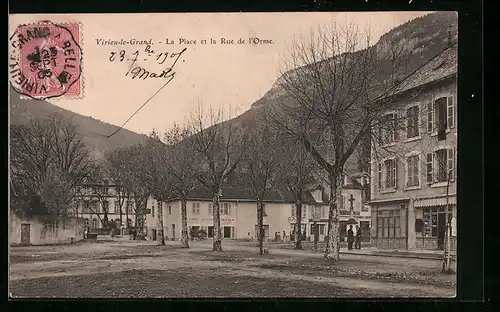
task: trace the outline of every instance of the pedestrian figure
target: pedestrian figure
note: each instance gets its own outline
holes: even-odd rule
[[[135,227],[133,230],[133,240],[136,240],[137,234],[137,230]]]
[[[351,224],[347,233],[348,249],[348,250],[352,250],[353,248],[354,235],[352,226]]]
[[[355,249],[361,249],[361,230],[356,224],[356,228],[355,243]]]
[[[283,241],[286,241],[286,233],[287,232],[283,231],[283,239],[282,237]]]

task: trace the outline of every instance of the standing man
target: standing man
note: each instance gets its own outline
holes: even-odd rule
[[[355,249],[361,249],[361,230],[359,226],[357,224],[356,226],[355,243]]]
[[[351,224],[347,233],[348,249],[348,250],[352,250],[354,238],[354,235],[352,226]]]

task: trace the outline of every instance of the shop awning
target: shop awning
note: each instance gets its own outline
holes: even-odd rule
[[[447,202],[446,197],[441,197],[439,198],[414,199],[414,207],[424,207],[441,206],[445,206]],[[449,196],[448,200],[448,204],[451,205],[455,205],[456,203],[456,196]]]

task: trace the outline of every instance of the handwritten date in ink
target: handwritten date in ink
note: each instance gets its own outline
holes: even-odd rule
[[[172,58],[176,58],[180,53],[164,52],[156,53],[148,44],[142,53],[138,50],[132,53],[128,52],[124,50],[117,51],[113,51],[110,53],[109,60],[111,62],[120,61],[118,62],[129,61],[136,62],[140,56],[145,62],[151,58],[153,58],[159,65],[164,64],[167,59]]]
[[[133,79],[145,80],[148,78],[162,78],[173,79],[175,74],[173,70],[174,66],[176,65],[187,48],[182,49],[180,52],[166,52],[156,53],[149,45],[142,51],[138,50],[131,52],[125,50],[115,51],[111,52],[108,58],[110,62],[125,62],[123,61],[132,62],[125,76],[129,76]],[[146,67],[137,65],[137,62],[143,60],[147,60],[150,56],[156,61],[157,65],[163,65],[161,69],[154,71],[146,69]]]

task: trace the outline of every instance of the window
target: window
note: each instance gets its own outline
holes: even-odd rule
[[[225,215],[230,216],[231,214],[231,204],[229,203],[224,203],[223,206],[222,214]]]
[[[415,155],[407,157],[406,162],[406,173],[407,177],[406,186],[409,187],[418,186],[420,185],[419,172],[419,168],[420,164],[419,159],[419,155]]]
[[[384,161],[385,173],[385,188],[396,188],[397,186],[397,163],[396,159],[390,159]]]
[[[453,181],[455,176],[455,151],[454,147],[449,149],[441,149],[436,151],[432,155],[431,153],[427,154],[427,183],[440,182],[447,182],[449,177],[450,181]]]
[[[439,230],[444,230],[441,228],[439,228],[438,220],[441,218],[445,218],[445,221],[441,224],[445,224],[448,218],[452,219],[452,207],[450,206],[447,213],[445,211],[445,207],[441,206],[441,207],[426,208],[423,213],[424,217],[424,237],[433,238],[437,238]]]
[[[382,145],[385,145],[393,143],[398,140],[397,133],[398,135],[397,126],[397,114],[393,113],[391,113],[383,116],[381,120],[381,123],[379,127],[379,135]]]
[[[400,221],[399,210],[384,210],[382,211],[378,211],[377,222],[377,236],[380,238],[397,238],[401,237]]]
[[[200,208],[199,210],[200,204],[198,203],[192,203],[192,214],[195,215],[199,215],[200,213]]]
[[[151,213],[151,214],[154,219],[155,215],[155,208],[156,207],[152,206]]]
[[[378,176],[378,181],[377,186],[378,184],[378,188],[380,191],[383,187],[382,169],[382,163],[378,163],[380,164],[377,164],[378,169],[378,173],[377,178]]]
[[[168,214],[171,215],[172,214],[172,210],[170,204],[168,207]]]
[[[109,182],[108,180],[104,180],[104,184],[103,182],[104,185],[102,191],[103,194],[108,194],[109,190]]]
[[[109,202],[106,200],[105,199],[102,203],[103,211],[109,212]]]
[[[411,107],[406,110],[407,128],[407,137],[408,139],[416,137],[420,136],[419,135],[419,108],[418,106],[414,106],[412,107]]]
[[[211,215],[212,215],[213,211],[212,213],[212,203],[209,203],[208,206],[208,214]]]
[[[432,153],[428,153],[426,157],[426,180],[428,184],[432,183],[433,181],[433,155]]]
[[[291,217],[296,217],[296,208],[293,204],[291,207]]]
[[[319,235],[324,235],[325,233],[325,226],[324,224],[320,224],[319,227]]]
[[[263,216],[267,216],[266,208],[266,204],[262,204],[262,206]]]
[[[441,97],[432,102],[428,104],[428,114],[427,128],[428,132],[432,132],[442,130],[446,130],[454,127],[454,118],[455,120],[454,112],[455,108],[453,95],[446,97]]]
[[[117,200],[115,200],[114,203],[114,210],[115,212],[119,212],[120,210],[120,202]]]
[[[302,210],[301,217],[304,218],[306,217],[307,206],[306,205],[302,205]]]

